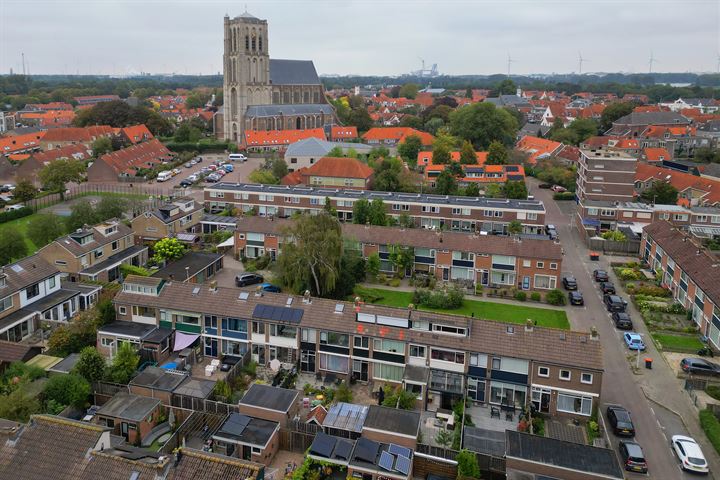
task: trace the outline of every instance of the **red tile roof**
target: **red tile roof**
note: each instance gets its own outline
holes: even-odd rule
[[[79,127],[57,128],[48,130],[42,141],[45,142],[81,142],[90,143],[96,139],[103,136],[109,136],[115,134],[115,129],[109,126],[90,126],[86,127]]]
[[[140,124],[134,126],[126,127],[121,129],[120,132],[123,135],[133,144],[140,143],[140,142],[154,138],[152,134],[144,124]]]
[[[420,138],[423,145],[428,146],[434,142],[434,137],[428,133],[419,131],[413,128],[407,127],[374,127],[364,134],[362,138],[367,141],[375,140],[378,141],[393,141],[400,144],[407,136],[414,135]]]
[[[50,162],[59,159],[67,158],[84,159],[91,158],[90,148],[88,146],[81,144],[74,144],[72,145],[68,145],[58,148],[36,153],[32,155],[33,159],[42,163]]]
[[[62,110],[51,110],[47,111],[41,111],[23,112],[18,114],[18,118],[25,120],[32,120],[38,125],[48,127],[68,125],[71,123],[75,116],[74,111]]]
[[[342,139],[354,139],[358,138],[358,134],[357,127],[353,126],[331,126],[331,140]]]
[[[543,156],[551,156],[559,152],[562,146],[562,144],[558,142],[533,136],[525,136],[520,139],[516,146],[516,149],[529,154],[528,162],[532,164],[536,163],[539,158]]]
[[[38,104],[26,104],[25,107],[26,110],[42,110],[46,111],[53,110],[73,110],[73,106],[71,104],[63,102],[48,102],[50,103]]]
[[[48,132],[42,131],[28,134],[0,138],[0,155],[8,155],[14,153],[40,148],[40,141]]]
[[[123,174],[134,175],[138,168],[150,168],[164,160],[172,157],[172,153],[157,139],[151,139],[151,140],[123,149],[103,155],[98,161],[104,162],[119,174]]]
[[[418,157],[417,161],[418,165],[432,165],[433,151],[422,151],[418,153]],[[477,160],[477,165],[483,165],[487,158],[487,152],[475,152]],[[460,161],[461,152],[459,151],[450,151],[450,157],[452,161]]]
[[[260,131],[250,130],[245,133],[245,147],[268,146],[277,146],[288,145],[295,142],[309,138],[317,138],[322,140],[326,140],[326,136],[322,128],[299,130],[282,130]]]
[[[705,203],[714,204],[720,201],[720,182],[686,173],[658,167],[653,165],[642,163],[638,163],[636,168],[635,181],[646,182],[650,180],[667,182],[674,186],[681,193],[689,189],[707,192],[702,196],[701,203]]]
[[[648,147],[643,150],[643,153],[646,160],[650,162],[659,162],[665,160],[670,160],[671,156],[667,149],[658,147]]]
[[[696,128],[688,125],[671,127],[656,125],[650,125],[642,132],[641,136],[653,138],[663,138],[666,133],[672,136],[695,136]]]
[[[515,177],[522,177],[524,180],[525,174],[524,167],[520,165],[462,165],[461,167],[465,173],[468,169],[472,169],[474,174],[480,174],[483,176],[464,176],[459,180],[466,183],[505,183],[508,179],[508,175]],[[428,165],[424,171],[426,180],[430,180],[436,178],[448,166],[444,164],[438,165]],[[513,171],[508,171],[509,166]],[[487,176],[488,174],[496,176]]]
[[[374,172],[371,167],[357,159],[344,157],[324,157],[310,167],[301,169],[297,172],[292,172],[281,180],[284,185],[291,185],[294,183],[288,183],[297,179],[297,173],[300,173],[300,183],[309,184],[309,177],[320,177],[343,178],[362,179],[366,180],[370,178]]]

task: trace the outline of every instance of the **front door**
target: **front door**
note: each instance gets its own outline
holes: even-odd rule
[[[448,281],[449,279],[449,269],[447,268],[443,268],[443,272],[442,277],[444,281]]]
[[[127,441],[128,437],[128,425],[126,422],[122,422],[121,425],[121,434]]]
[[[368,373],[369,369],[368,362],[359,360],[353,360],[353,376],[356,381],[361,381],[365,382],[368,381],[369,375]]]
[[[251,447],[246,445],[242,445],[241,447],[242,449],[242,453],[241,458],[244,460],[251,460],[252,453],[252,449]]]
[[[544,391],[541,393],[540,410],[540,411],[545,413],[549,413],[550,409],[550,396],[551,398],[550,392]]]
[[[484,269],[481,273],[481,285],[486,286],[489,284],[489,271],[485,270]]]
[[[218,340],[214,338],[207,338],[206,336],[205,343],[205,353],[204,351],[205,356],[216,358],[218,355]]]

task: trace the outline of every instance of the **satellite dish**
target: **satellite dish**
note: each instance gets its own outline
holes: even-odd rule
[[[281,363],[278,359],[272,359],[270,363],[270,368],[273,372],[277,372],[280,369]]]

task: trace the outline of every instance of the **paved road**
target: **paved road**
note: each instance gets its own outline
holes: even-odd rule
[[[568,316],[573,328],[587,331],[593,326],[597,327],[603,347],[604,369],[601,404],[621,404],[631,412],[636,429],[636,441],[642,446],[648,462],[651,478],[666,479],[695,478],[691,475],[682,472],[669,447],[669,439],[673,434],[688,434],[682,420],[668,408],[681,414],[685,423],[690,429],[690,435],[700,442],[713,471],[720,472],[720,462],[700,429],[696,419],[696,413],[682,387],[681,381],[675,377],[652,343],[640,316],[631,303],[628,310],[638,331],[645,337],[648,350],[642,354],[641,361],[646,355],[654,359],[653,369],[649,371],[642,368],[634,373],[630,366],[635,364],[635,357],[628,358],[630,353],[622,340],[622,332],[616,330],[602,302],[602,297],[592,277],[592,270],[600,268],[610,272],[609,263],[604,257],[600,262],[590,262],[588,251],[573,225],[572,218],[575,204],[563,204],[563,212],[552,198],[552,191],[537,189],[537,182],[532,179],[528,182],[536,199],[544,201],[547,213],[545,222],[557,225],[565,255],[563,262],[563,273],[574,275],[585,300],[585,308],[568,308]],[[610,433],[612,443],[617,453],[617,439]],[[650,401],[645,394],[655,399],[659,404]],[[641,477],[641,475],[628,473],[629,477]]]

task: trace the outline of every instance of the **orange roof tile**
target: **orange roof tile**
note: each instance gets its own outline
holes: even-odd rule
[[[373,175],[373,169],[361,161],[353,158],[341,157],[324,157],[303,171],[303,177],[314,176],[325,177],[367,179]]]
[[[536,163],[541,156],[550,156],[559,152],[559,150],[562,146],[562,144],[558,142],[533,136],[523,136],[516,145],[516,149],[529,154],[530,155],[528,161],[532,164]]]
[[[712,204],[720,202],[720,181],[716,181],[710,179],[668,169],[644,163],[638,163],[636,168],[635,181],[639,181],[646,182],[652,179],[658,181],[662,181],[670,183],[680,192],[690,189],[706,192],[702,199],[705,202]]]
[[[133,174],[138,168],[150,168],[163,160],[172,157],[172,153],[157,139],[151,139],[151,140],[103,155],[98,161],[103,161],[119,174],[128,173]]]
[[[57,128],[48,130],[42,141],[47,142],[91,142],[102,136],[108,136],[114,134],[115,130],[109,126],[90,126],[86,127],[77,127]]]
[[[33,154],[32,157],[39,162],[44,163],[53,161],[59,159],[66,158],[85,159],[90,158],[91,154],[88,146],[81,144],[73,144],[71,145],[67,145],[59,148]]]
[[[667,149],[658,147],[648,147],[643,150],[644,155],[646,160],[652,162],[659,162],[665,160],[670,160],[671,156]]]
[[[287,145],[308,138],[316,138],[326,140],[324,129],[320,128],[315,129],[299,130],[280,130],[260,131],[250,130],[245,132],[245,147],[266,146],[276,146]]]
[[[34,133],[0,138],[0,155],[6,155],[27,150],[35,149],[40,147],[40,140],[48,133],[44,131]]]
[[[121,134],[122,134],[133,144],[137,143],[154,138],[152,134],[144,124],[138,124],[140,125],[131,126],[120,129]]]
[[[338,139],[353,139],[358,138],[358,134],[357,127],[353,126],[331,126],[331,140]]]
[[[421,140],[422,144],[426,146],[432,145],[434,138],[431,134],[419,131],[413,128],[407,127],[373,127],[361,137],[366,141],[371,140],[385,141],[390,140],[400,143],[408,136],[413,135],[418,136]]]
[[[417,161],[418,165],[432,165],[433,151],[422,151],[418,153],[418,157]],[[483,165],[487,158],[487,152],[481,151],[483,152],[475,152],[477,160],[477,165]],[[450,154],[451,161],[460,161],[461,152],[459,151],[451,151]]]

